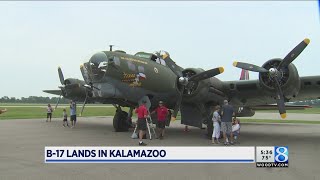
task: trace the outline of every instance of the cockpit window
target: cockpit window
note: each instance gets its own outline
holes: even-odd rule
[[[134,55],[142,58],[151,59],[152,55],[151,53],[139,52]]]
[[[120,66],[120,61],[119,57],[115,56],[113,59],[113,60],[115,64],[115,65]]]
[[[156,62],[165,66],[166,66],[165,60],[161,59],[162,58],[158,58],[157,57]]]
[[[166,66],[166,63],[164,59],[169,56],[169,53],[165,51],[156,51],[155,53],[151,53],[139,52],[134,55],[142,58],[144,58],[149,59],[158,63],[159,64]]]

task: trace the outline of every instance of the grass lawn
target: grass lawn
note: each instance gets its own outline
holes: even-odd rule
[[[0,120],[9,119],[25,119],[42,118],[46,118],[46,107],[27,107],[29,106],[23,107],[9,107],[8,105],[7,109],[9,110],[5,113],[0,115]],[[82,116],[86,117],[91,116],[113,116],[115,113],[116,109],[113,107],[86,107],[83,112]],[[53,117],[56,118],[62,117],[62,112],[63,108],[58,107],[53,113]],[[81,110],[81,106],[77,105],[77,114],[79,114]],[[68,114],[70,114],[69,108],[66,108]],[[123,110],[128,110],[127,108],[123,108]]]
[[[241,119],[243,118],[240,119],[241,123],[289,123],[306,124],[320,124],[320,121],[315,121],[299,120],[277,120],[267,119],[269,120],[261,119]]]
[[[42,104],[11,104],[18,106],[26,106],[24,107],[10,107],[10,104],[6,104],[6,106],[0,105],[1,109],[2,108],[6,107],[9,111],[0,115],[0,120],[11,119],[34,119],[41,118],[46,119],[46,105]],[[107,107],[96,107],[91,105],[85,108],[83,113],[83,117],[98,116],[114,116],[116,109],[109,105],[104,105]],[[313,124],[320,124],[320,121],[316,121],[294,120],[275,120],[253,119],[249,119],[241,118],[241,123],[290,123]],[[309,108],[305,110],[288,110],[288,113],[320,113],[320,108]],[[53,113],[53,118],[62,118],[62,113],[63,107],[58,107]],[[77,114],[79,115],[82,106],[78,103],[77,110]],[[261,112],[276,112],[278,111],[273,111],[267,110],[269,111],[258,111]],[[180,112],[177,117],[177,120],[180,120]],[[42,107],[27,107],[29,106],[44,106]],[[121,108],[125,111],[128,111],[128,108]],[[70,113],[69,108],[66,108],[68,114]],[[136,119],[135,113],[132,119]]]
[[[314,107],[312,108],[307,108],[303,110],[287,110],[287,113],[295,113],[310,114],[320,114],[320,107]],[[255,112],[259,112],[266,113],[264,112],[268,113],[266,112],[273,113],[278,113],[278,110],[258,110]]]
[[[0,103],[0,107],[4,107],[17,106],[42,106],[46,107],[47,105],[48,104],[34,103]],[[108,107],[109,106],[113,106],[110,104],[87,104],[85,105],[90,107],[93,106],[104,106]],[[59,106],[68,106],[71,104],[59,104]],[[55,107],[56,104],[55,103],[50,105],[53,107]],[[77,103],[78,106],[82,106],[82,103]]]

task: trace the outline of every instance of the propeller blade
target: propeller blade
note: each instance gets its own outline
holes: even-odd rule
[[[284,98],[283,93],[281,89],[281,87],[277,79],[275,77],[275,82],[276,96],[276,100],[279,112],[282,119],[285,119],[286,117],[286,112]]]
[[[97,90],[101,90],[100,89],[94,86],[91,87],[95,89]]]
[[[56,109],[60,101],[62,95],[62,91],[61,90],[61,94],[60,94],[56,104],[55,109]]]
[[[86,93],[86,96],[82,107],[81,111],[79,115],[82,116],[83,111],[85,107],[88,96],[88,93]]]
[[[84,87],[90,90],[91,90],[95,89],[100,90],[100,89],[94,86],[93,85],[91,82],[88,84],[83,85]]]
[[[91,81],[89,81],[89,77],[85,76],[86,74],[84,68],[85,68],[83,64],[81,64],[80,67],[81,74],[83,75],[83,78],[86,84],[87,84]]]
[[[219,67],[217,68],[211,69],[198,74],[193,76],[188,80],[191,81],[199,81],[210,78],[217,75],[222,73],[224,72],[224,68],[223,67]]]
[[[264,73],[268,72],[268,70],[262,67],[247,63],[239,62],[235,61],[233,64],[233,66],[243,69],[251,71]]]
[[[64,77],[62,71],[60,67],[58,67],[58,72],[60,81],[63,86],[64,84]]]
[[[286,67],[298,57],[301,53],[307,46],[310,42],[310,39],[307,38],[305,39],[301,42],[292,50],[288,53],[286,57],[282,60],[277,69],[279,70],[283,68],[284,67]]]

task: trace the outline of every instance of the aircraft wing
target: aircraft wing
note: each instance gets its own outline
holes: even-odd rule
[[[42,91],[50,94],[58,95],[61,95],[61,90],[44,90]]]
[[[259,84],[259,80],[240,80],[238,81],[224,81],[224,92],[230,100],[233,105],[238,106],[254,107],[262,105],[268,105],[277,103],[273,97],[275,93],[271,92],[266,92],[265,88]],[[316,99],[320,98],[320,76],[308,76],[304,77],[300,77],[300,88],[299,92],[296,97],[287,100],[291,102],[296,101],[305,100]]]
[[[306,76],[300,78],[301,82],[301,88],[299,93],[297,97],[293,99],[293,101],[306,100],[316,99],[320,99],[320,76]]]

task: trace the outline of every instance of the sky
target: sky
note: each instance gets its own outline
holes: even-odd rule
[[[251,63],[261,66],[266,61],[273,58],[283,58],[299,43],[307,36],[312,42],[294,62],[301,76],[320,75],[319,67],[320,29],[319,11],[317,1],[234,1],[205,1],[201,2],[181,1],[173,2],[165,1],[145,2],[147,1],[128,2],[122,1],[118,2],[104,1],[91,2],[87,1],[47,2],[17,2],[6,2],[0,1],[0,71],[1,83],[0,96],[18,97],[39,96],[52,96],[41,91],[45,89],[57,89],[60,84],[56,67],[61,66],[65,78],[83,78],[79,69],[80,64],[87,61],[96,52],[109,49],[108,45],[112,44],[116,45],[114,49],[123,50],[128,53],[133,54],[139,51],[150,52],[161,50],[166,50],[174,61],[183,68],[194,67],[207,69],[223,66],[226,71],[216,77],[224,81],[238,80],[241,70],[232,66],[234,60]],[[250,72],[250,79],[257,79],[259,74]]]

